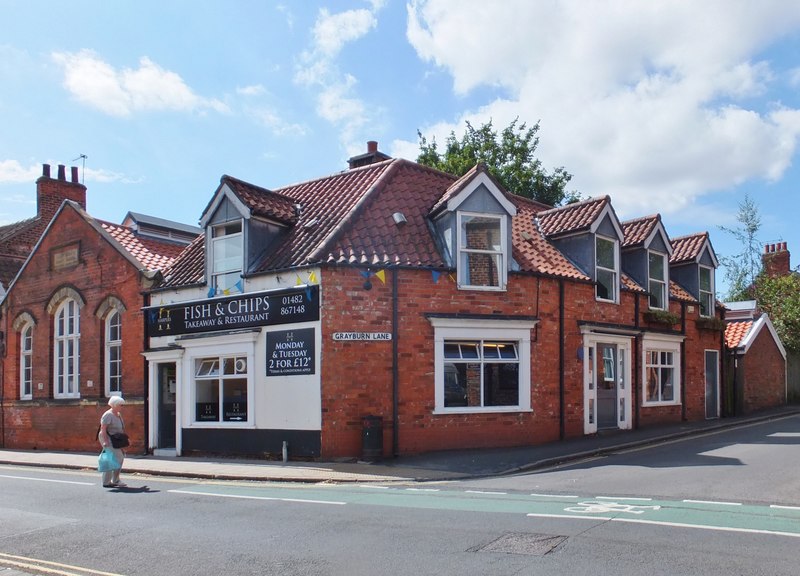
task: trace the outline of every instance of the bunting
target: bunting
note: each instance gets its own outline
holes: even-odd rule
[[[376,278],[377,277],[385,286],[385,270],[380,270],[375,273]]]

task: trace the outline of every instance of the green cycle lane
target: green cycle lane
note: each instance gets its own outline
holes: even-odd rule
[[[362,485],[298,485],[204,483],[169,491],[178,494],[326,505],[361,505],[479,512],[525,514],[531,517],[545,517],[648,524],[703,529],[768,534],[791,537],[800,537],[800,506],[751,505],[731,502],[713,502],[698,500],[673,501],[609,496],[590,496],[493,492],[396,486]]]

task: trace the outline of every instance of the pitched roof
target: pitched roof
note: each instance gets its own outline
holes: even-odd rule
[[[253,185],[225,174],[220,181],[227,184],[240,200],[249,207],[253,215],[273,220],[289,225],[296,223],[299,217],[298,210],[301,206],[298,202],[279,193]]]
[[[622,246],[624,248],[643,245],[652,233],[661,220],[659,215],[651,215],[626,221],[621,223],[624,236]]]
[[[48,221],[37,216],[0,227],[0,283],[7,288],[15,277],[48,224]]]
[[[200,234],[193,242],[189,244],[177,258],[168,266],[162,271],[163,281],[159,287],[186,286],[200,284],[204,282],[205,274],[205,234]]]
[[[694,303],[699,301],[686,290],[676,282],[674,280],[670,280],[670,298],[686,302]]]
[[[751,329],[755,321],[751,319],[746,320],[730,321],[726,324],[725,331],[725,343],[728,348],[738,348]]]
[[[604,196],[550,209],[539,213],[538,217],[540,230],[547,237],[572,233],[588,230],[600,215],[605,207],[610,205],[610,196]]]
[[[131,228],[98,220],[99,225],[131,255],[140,263],[142,268],[150,270],[160,270],[170,265],[186,246],[167,241],[160,241],[153,238],[135,235]]]
[[[542,211],[543,204],[521,197],[510,196],[511,201],[516,205],[518,211],[517,215],[512,221],[512,234],[513,256],[523,270],[538,272],[542,274],[558,276],[589,281],[588,277],[569,261],[565,256],[546,240],[535,224],[535,216]]]
[[[673,249],[673,253],[670,259],[670,264],[675,264],[693,261],[698,259],[706,243],[709,239],[709,232],[701,232],[670,239]]]

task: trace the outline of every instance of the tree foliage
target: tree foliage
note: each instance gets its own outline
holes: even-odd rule
[[[770,277],[763,273],[756,280],[756,290],[760,307],[768,314],[785,348],[792,351],[800,351],[800,276],[795,273],[778,277]]]
[[[577,192],[566,192],[566,186],[573,176],[562,167],[556,168],[550,173],[542,167],[542,162],[534,156],[539,141],[538,134],[539,122],[529,128],[523,121],[520,125],[517,118],[498,134],[490,121],[477,128],[466,121],[466,131],[459,141],[454,132],[448,135],[444,149],[441,153],[435,138],[429,140],[418,130],[420,150],[417,162],[461,177],[479,162],[485,163],[496,179],[511,193],[533,199],[546,204],[555,206],[567,202],[579,200]]]
[[[753,298],[752,291],[757,277],[761,272],[761,243],[757,237],[761,226],[761,219],[758,208],[754,201],[746,194],[739,206],[737,217],[739,224],[736,228],[730,228],[719,226],[721,230],[730,234],[738,241],[741,247],[741,252],[732,256],[720,256],[720,262],[725,270],[725,276],[729,287],[727,300],[732,301],[745,300]]]
[[[788,275],[773,277],[766,274],[761,257],[761,243],[758,238],[761,222],[758,206],[748,195],[739,206],[737,218],[739,226],[732,229],[720,227],[723,231],[730,233],[740,242],[742,249],[736,256],[719,258],[725,269],[726,278],[729,282],[728,301],[755,299],[759,308],[769,316],[785,348],[795,352],[800,351],[800,274],[792,270]]]

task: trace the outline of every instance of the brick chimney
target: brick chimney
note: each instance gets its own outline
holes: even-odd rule
[[[762,265],[767,276],[773,278],[788,275],[790,272],[790,254],[787,248],[787,242],[781,242],[776,244],[766,244],[764,248],[764,252],[762,256]]]
[[[43,174],[36,182],[37,188],[37,216],[46,221],[50,221],[65,199],[71,200],[78,203],[85,211],[86,207],[86,187],[78,181],[78,167],[71,167],[71,181],[66,180],[66,170],[64,165],[58,165],[57,178],[51,178],[51,168],[49,164],[43,164]]]
[[[367,141],[367,153],[351,157],[348,161],[349,167],[351,169],[390,159],[391,157],[379,151],[377,141]]]

